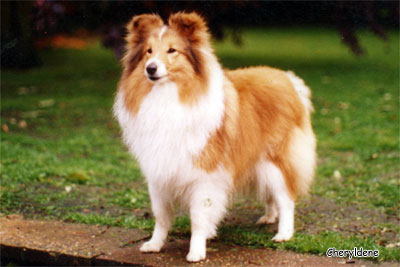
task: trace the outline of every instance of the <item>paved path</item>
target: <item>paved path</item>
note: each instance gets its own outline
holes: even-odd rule
[[[57,221],[48,221],[26,220],[19,216],[0,217],[0,239],[2,264],[10,260],[19,263],[54,265],[122,265],[147,266],[274,266],[377,266],[371,262],[359,260],[348,262],[344,259],[323,257],[313,255],[268,249],[255,249],[224,245],[217,242],[209,242],[206,261],[194,264],[188,264],[185,260],[189,245],[188,240],[173,240],[168,243],[161,253],[155,254],[141,254],[138,249],[145,239],[149,237],[146,233],[136,229],[128,229],[122,228],[68,223]],[[398,264],[386,262],[382,266],[398,266]]]

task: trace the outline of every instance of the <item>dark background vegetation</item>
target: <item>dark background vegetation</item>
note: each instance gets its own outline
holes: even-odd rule
[[[1,67],[28,68],[41,64],[33,41],[60,33],[72,33],[80,29],[84,29],[90,32],[100,34],[105,46],[113,49],[117,58],[122,56],[124,44],[124,26],[133,15],[152,12],[160,14],[165,20],[170,13],[183,10],[188,11],[197,11],[207,19],[211,31],[216,40],[224,39],[224,28],[233,30],[232,41],[238,45],[242,43],[240,28],[251,26],[271,27],[278,26],[316,25],[336,28],[341,39],[351,50],[358,57],[366,52],[359,43],[356,32],[361,28],[367,28],[384,40],[388,38],[383,28],[399,28],[399,1],[323,1],[317,2],[261,1],[158,1],[59,1],[36,0],[31,2],[1,1]]]

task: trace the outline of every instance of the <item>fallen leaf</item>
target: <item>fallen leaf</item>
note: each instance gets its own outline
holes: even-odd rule
[[[347,110],[349,108],[350,104],[346,102],[339,102],[339,107],[344,110]]]
[[[400,242],[398,243],[391,243],[386,245],[385,247],[388,248],[392,248],[399,247],[400,246]]]
[[[38,117],[39,113],[39,111],[29,111],[25,112],[22,112],[21,115],[22,118],[34,118]]]
[[[335,125],[336,124],[340,124],[341,122],[341,118],[339,117],[335,117],[334,120]]]
[[[391,100],[392,97],[390,93],[385,93],[383,98],[386,102],[387,101]]]
[[[333,174],[333,177],[338,180],[341,179],[342,175],[341,177],[341,174],[339,170],[335,170]]]
[[[41,100],[39,103],[39,107],[43,108],[50,107],[54,105],[55,101],[54,99],[47,99],[45,100]]]
[[[17,90],[18,95],[25,95],[29,93],[29,88],[27,87],[19,87]]]
[[[18,127],[23,129],[27,127],[27,124],[25,120],[21,120],[20,122],[19,120]]]
[[[75,183],[80,184],[84,184],[88,181],[88,177],[86,173],[86,172],[78,170],[71,173],[68,178],[69,181]]]
[[[370,158],[373,159],[374,159],[378,158],[379,154],[377,153],[373,153]]]
[[[322,115],[327,115],[329,112],[330,111],[326,108],[322,108],[320,112],[321,112]]]
[[[8,132],[9,130],[8,126],[6,124],[2,124],[2,129],[4,132]]]
[[[327,84],[331,83],[331,77],[327,76],[322,76],[322,82],[323,84]]]

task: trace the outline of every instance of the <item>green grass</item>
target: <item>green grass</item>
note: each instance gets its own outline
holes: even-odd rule
[[[376,248],[380,250],[379,260],[400,260],[399,247],[391,248],[398,240],[400,229],[398,225],[400,204],[399,177],[399,35],[394,32],[389,33],[390,40],[385,44],[367,32],[360,32],[361,43],[369,54],[357,59],[342,45],[336,32],[319,28],[296,29],[250,29],[243,32],[244,46],[236,47],[228,41],[214,44],[221,62],[227,69],[255,65],[267,65],[295,71],[312,88],[314,105],[313,126],[318,139],[319,164],[311,196],[299,202],[296,220],[297,233],[289,243],[277,244],[270,241],[274,231],[272,227],[259,227],[254,225],[255,220],[262,215],[262,207],[252,202],[238,202],[220,228],[218,241],[253,247],[268,247],[320,254],[324,254],[327,248],[350,249],[356,246],[366,249]],[[1,124],[8,126],[8,131],[1,131],[1,187],[0,210],[2,214],[19,213],[30,218],[49,218],[77,222],[139,228],[150,232],[154,224],[147,191],[137,163],[129,155],[120,140],[120,132],[111,112],[113,98],[120,73],[120,65],[113,57],[112,52],[96,44],[84,50],[55,50],[42,52],[43,66],[29,71],[1,71]],[[177,218],[171,236],[189,238],[189,218],[182,216]]]

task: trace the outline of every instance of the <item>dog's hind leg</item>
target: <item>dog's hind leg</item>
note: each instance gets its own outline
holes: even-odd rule
[[[269,195],[267,198],[265,209],[265,214],[261,217],[258,219],[257,224],[272,224],[276,222],[278,215],[278,211],[277,206],[273,198]]]
[[[285,180],[283,175],[281,171],[275,164],[271,162],[266,160],[261,160],[256,166],[256,173],[259,179],[264,179],[273,200],[276,204],[279,216],[278,233],[274,236],[272,240],[278,242],[286,241],[290,239],[294,232],[294,214],[295,202],[291,197],[287,188]]]

